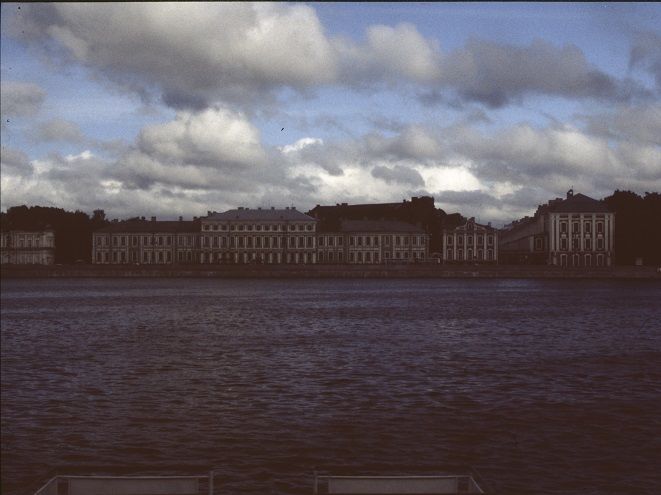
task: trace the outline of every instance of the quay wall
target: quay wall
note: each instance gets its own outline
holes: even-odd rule
[[[112,265],[61,265],[49,266],[27,265],[3,265],[0,272],[2,279],[19,278],[96,278],[113,277],[118,278],[149,277],[181,278],[185,277],[202,278],[545,278],[606,279],[654,279],[661,280],[661,273],[657,267],[628,266],[582,269],[563,268],[552,266],[542,266],[496,265],[484,266],[413,264],[409,265],[215,265],[140,266]]]

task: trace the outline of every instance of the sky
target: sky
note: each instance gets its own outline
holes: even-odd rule
[[[238,207],[294,207],[305,212],[318,204],[399,202],[414,196],[434,196],[437,208],[499,226],[526,215],[570,189],[600,200],[618,189],[641,193],[661,191],[661,4],[651,3],[162,3],[3,3],[1,26],[1,207],[40,205],[90,212],[102,208],[110,219],[157,215],[159,219],[191,218]]]

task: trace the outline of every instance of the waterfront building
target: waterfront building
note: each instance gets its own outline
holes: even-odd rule
[[[31,231],[25,230],[9,230],[0,232],[0,259],[2,264],[31,264],[50,265],[54,264],[55,254],[55,235],[53,230],[48,227],[42,230]]]
[[[148,220],[143,217],[122,221],[115,221],[105,227],[94,232],[92,238],[92,263],[97,264],[138,264],[155,265],[194,264],[199,262],[199,234],[200,226],[199,221],[183,221],[181,216],[178,221],[157,221],[155,216]]]
[[[426,261],[429,253],[429,235],[420,227],[404,222],[396,221],[346,220],[340,222],[339,229],[332,231],[320,231],[317,235],[317,242],[318,262],[334,264],[342,263],[357,264],[371,264],[396,262],[401,263]]]
[[[503,262],[512,263],[546,264],[567,267],[577,267],[610,266],[612,262],[615,221],[614,214],[603,201],[595,200],[582,194],[575,194],[570,188],[565,199],[557,198],[539,206],[533,218],[527,217],[506,226],[500,233],[500,249]]]
[[[318,231],[338,232],[342,221],[392,221],[403,222],[421,227],[429,237],[428,246],[428,252],[433,256],[440,257],[442,229],[455,226],[462,220],[459,214],[446,214],[442,209],[436,208],[433,197],[422,196],[424,197],[416,197],[397,203],[357,204],[339,203],[333,206],[324,206],[318,205],[307,213],[319,221]]]
[[[223,212],[208,212],[207,217],[200,218],[201,228],[200,241],[201,263],[206,264],[264,263],[271,264],[316,264],[316,219],[301,212],[297,211],[295,207],[288,207],[284,209],[268,208],[259,208],[253,209],[240,207]]]
[[[474,216],[462,224],[453,229],[445,229],[443,232],[443,263],[487,263],[494,264],[498,262],[498,231],[489,224],[483,225],[476,222]]]

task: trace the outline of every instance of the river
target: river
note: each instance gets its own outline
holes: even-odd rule
[[[658,494],[661,487],[661,284],[653,281],[601,280],[264,280],[192,279],[40,279],[2,281],[1,350],[2,494],[32,493],[53,474],[202,474],[214,467],[219,494],[311,494],[313,469],[340,474],[431,474],[473,465],[492,488],[503,494]]]

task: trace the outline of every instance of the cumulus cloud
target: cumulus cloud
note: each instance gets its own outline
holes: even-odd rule
[[[13,20],[13,33],[50,49],[54,42],[67,59],[86,66],[122,86],[146,96],[156,87],[160,100],[174,108],[200,110],[218,102],[249,108],[262,108],[266,102],[275,101],[277,89],[286,88],[302,91],[333,85],[353,88],[413,84],[421,89],[421,98],[452,101],[447,92],[462,100],[498,107],[531,95],[551,95],[569,98],[593,98],[611,101],[625,101],[650,95],[648,91],[629,80],[618,80],[590,64],[580,49],[572,45],[560,46],[541,40],[522,46],[472,39],[463,48],[444,52],[436,40],[424,37],[412,24],[368,25],[363,41],[327,34],[312,6],[300,4],[242,3],[95,4],[55,3],[35,6],[26,5],[22,16]],[[654,43],[647,36],[632,51],[632,64],[658,72]]]
[[[46,96],[46,92],[41,87],[34,83],[13,81],[3,81],[0,87],[0,100],[1,110],[3,117],[30,117],[36,115],[41,107]],[[5,123],[5,118],[2,122]]]
[[[577,117],[586,123],[587,130],[591,133],[613,139],[641,144],[661,146],[661,104],[657,103],[642,106],[621,106],[607,113],[584,114]]]
[[[182,111],[178,113],[175,120],[167,123],[148,126],[141,131],[135,147],[120,159],[116,172],[118,177],[129,182],[136,188],[145,188],[157,183],[199,188],[226,187],[234,182],[235,187],[250,179],[246,178],[265,165],[266,156],[260,142],[259,131],[240,114],[220,107],[197,112]]]

